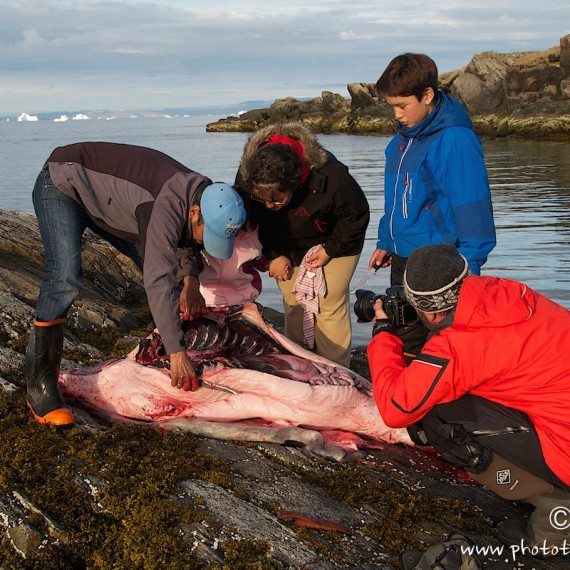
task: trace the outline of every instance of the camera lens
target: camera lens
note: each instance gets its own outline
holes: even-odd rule
[[[368,290],[359,289],[355,291],[356,299],[354,306],[354,312],[360,321],[365,322],[371,322],[375,316],[374,305],[377,299],[381,298],[381,295],[376,294],[372,291]]]

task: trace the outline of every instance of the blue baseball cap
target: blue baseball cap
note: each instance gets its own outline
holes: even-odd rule
[[[243,201],[234,188],[224,183],[213,183],[205,189],[200,200],[200,208],[204,223],[204,230],[203,239],[206,252],[216,258],[223,259],[229,259],[232,255],[235,236],[246,220],[246,214]]]

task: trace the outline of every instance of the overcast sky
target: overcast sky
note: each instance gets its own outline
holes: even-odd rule
[[[271,100],[284,97],[317,97],[324,89],[347,96],[346,84],[354,82],[375,82],[391,58],[406,51],[423,52],[434,58],[441,72],[456,70],[467,64],[473,55],[484,51],[511,52],[543,50],[558,45],[560,38],[570,32],[570,2],[566,0],[406,0],[274,0],[0,0],[0,113],[38,113],[61,110],[131,109],[135,110],[232,104],[250,100]]]

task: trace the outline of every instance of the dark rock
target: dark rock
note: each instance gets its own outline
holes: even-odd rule
[[[354,83],[346,85],[351,98],[351,109],[352,111],[373,106],[376,104],[375,84],[371,83]]]
[[[506,64],[492,57],[480,56],[475,56],[462,74],[458,75],[451,85],[451,94],[463,102],[468,111],[473,114],[493,112],[498,111],[504,108],[505,96],[505,86],[508,69]]]
[[[563,72],[563,75],[566,77],[570,76],[570,34],[560,39],[560,66]]]
[[[221,119],[215,123],[211,123],[207,125],[206,130],[209,132],[251,132],[256,130],[259,126],[260,121],[247,119],[243,115],[239,117],[231,116],[224,119]],[[263,111],[259,111],[260,115]]]
[[[23,523],[16,526],[8,528],[7,533],[14,547],[26,560],[34,557],[38,551],[42,543],[43,539],[42,534],[26,523]]]
[[[26,512],[19,501],[11,496],[0,493],[0,520],[2,525],[6,530],[7,535],[13,547],[19,555],[26,559],[33,558],[42,544],[43,537],[36,527],[28,522],[26,518]]]
[[[131,330],[142,324],[133,311],[145,298],[141,273],[131,260],[118,252],[90,231],[85,233],[85,240],[82,255],[85,283],[80,297],[74,305],[68,317],[68,323],[71,329],[90,330],[109,329]],[[19,335],[29,328],[34,316],[34,309],[44,271],[43,249],[35,216],[29,213],[12,211],[0,211],[0,312],[3,316],[0,326],[11,336],[10,329],[15,329]]]

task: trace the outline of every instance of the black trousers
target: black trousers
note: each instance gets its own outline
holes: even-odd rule
[[[545,462],[538,437],[531,421],[525,413],[504,406],[477,396],[466,395],[458,400],[436,406],[417,424],[408,428],[413,439],[417,440],[417,430],[423,430],[428,441],[443,458],[474,473],[481,473],[487,469],[492,458],[493,452],[521,468],[554,485],[566,489],[570,488],[555,475]]]
[[[426,341],[428,330],[419,320],[417,323],[398,329],[396,332],[398,336],[404,343],[404,355],[408,364],[421,350]],[[392,259],[390,281],[390,286],[403,285],[403,280],[407,259],[396,254],[392,254]]]
[[[407,259],[396,254],[392,254],[392,260],[391,267],[390,282],[391,286],[399,285],[403,285],[403,280]]]

